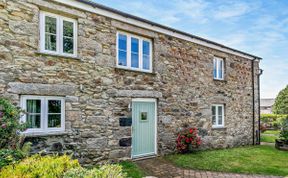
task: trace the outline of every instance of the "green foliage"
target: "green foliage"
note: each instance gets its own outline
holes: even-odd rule
[[[18,178],[30,178],[35,177],[35,178],[39,177],[44,178],[58,178],[63,177],[64,173],[69,170],[74,168],[78,168],[81,166],[80,165],[77,160],[72,160],[71,157],[66,155],[62,156],[41,156],[37,154],[27,158],[23,160],[19,163],[14,165],[10,165],[3,168],[0,173],[0,178],[5,178],[9,177]]]
[[[99,168],[90,169],[79,168],[71,169],[65,173],[64,178],[122,178],[126,177],[124,173],[122,173],[122,167],[119,165],[112,165],[106,164],[108,165],[104,165]]]
[[[215,150],[210,150],[197,152],[193,154],[186,154],[184,155],[180,154],[170,155],[165,157],[179,167],[195,169],[202,170],[225,172],[242,173],[251,174],[263,174],[267,175],[288,176],[288,156],[287,152],[278,150],[271,146],[260,145],[262,146],[241,147],[229,149]]]
[[[281,125],[280,138],[286,140],[288,140],[288,118],[284,120]]]
[[[273,106],[273,113],[278,114],[288,114],[288,85],[282,90],[281,90],[276,98],[275,102]]]
[[[128,161],[123,161],[125,162],[121,162],[120,164],[122,167],[123,172],[126,173],[128,178],[140,178],[145,177],[145,172],[138,167],[135,163]]]
[[[24,158],[25,156],[22,151],[17,150],[13,150],[3,149],[4,150],[0,150],[0,169],[5,166],[10,164],[14,164],[18,162],[20,160]]]
[[[260,118],[262,123],[266,124],[269,127],[280,128],[281,124],[282,123],[284,119],[288,118],[288,115],[282,114],[261,114],[261,117]]]
[[[19,131],[24,131],[26,128],[26,124],[20,123],[19,120],[22,110],[13,105],[7,100],[0,98],[0,148],[16,149],[17,148],[17,144],[21,141],[21,137],[20,136]]]

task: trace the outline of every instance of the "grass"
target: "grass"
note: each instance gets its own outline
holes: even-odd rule
[[[279,138],[277,137],[279,136],[271,135],[266,135],[262,134],[261,137],[260,141],[262,142],[275,143],[275,139]]]
[[[165,158],[170,161],[177,166],[185,168],[195,169],[202,170],[219,171],[237,173],[258,174],[273,175],[284,176],[288,176],[288,153],[284,151],[280,151],[270,146],[260,145],[262,146],[255,146],[234,148],[230,149],[216,150],[202,151],[194,153],[182,155],[178,154],[166,156]]]
[[[265,132],[261,134],[261,140],[260,138],[261,142],[275,143],[275,138],[276,140],[279,136],[280,131],[278,130],[269,130],[265,131]]]
[[[279,135],[280,131],[281,130],[267,130],[262,134],[268,134]]]
[[[135,163],[128,161],[123,161],[125,162],[121,162],[120,165],[122,166],[123,172],[125,172],[126,173],[128,178],[140,178],[145,177],[145,172],[138,167]]]

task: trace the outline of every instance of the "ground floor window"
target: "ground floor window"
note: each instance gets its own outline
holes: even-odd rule
[[[36,132],[41,132],[46,133],[58,131],[64,131],[65,129],[65,102],[64,98],[60,97],[42,96],[22,96],[21,99],[21,107],[25,112],[26,113],[22,116],[21,121],[26,122],[28,125],[27,133]]]
[[[224,105],[222,104],[215,104],[213,105],[212,106],[212,126],[215,127],[224,127]]]

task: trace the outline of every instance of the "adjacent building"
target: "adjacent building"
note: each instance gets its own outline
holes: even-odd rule
[[[265,98],[261,99],[260,104],[260,113],[263,114],[272,114],[272,108],[275,101],[275,100],[276,99],[268,98],[263,99]]]

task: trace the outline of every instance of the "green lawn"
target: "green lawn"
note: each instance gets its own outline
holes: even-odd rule
[[[132,162],[128,161],[123,161],[125,162],[121,162],[120,165],[122,166],[123,172],[125,172],[126,173],[128,178],[140,178],[145,177],[145,175],[144,171],[141,170],[137,165]]]
[[[274,147],[261,145],[262,146],[253,146],[234,148],[230,149],[216,150],[202,151],[194,153],[182,155],[178,154],[166,156],[165,158],[170,161],[177,166],[186,168],[204,170],[230,172],[237,173],[258,174],[288,176],[288,152],[276,150]]]
[[[275,138],[276,140],[279,136],[280,131],[278,130],[268,130],[263,133],[261,133],[261,137],[260,141],[262,142],[275,143]]]
[[[279,135],[280,131],[281,130],[267,130],[262,134],[268,134]]]
[[[277,137],[279,136],[270,135],[266,135],[262,134],[261,137],[260,141],[262,142],[275,143],[275,139],[279,138]]]

